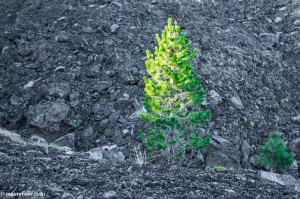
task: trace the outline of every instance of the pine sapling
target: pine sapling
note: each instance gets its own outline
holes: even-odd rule
[[[191,41],[187,41],[187,35],[183,33],[175,21],[174,26],[170,17],[168,23],[162,32],[161,37],[156,33],[157,45],[153,54],[148,50],[146,51],[147,59],[145,63],[147,72],[149,76],[144,78],[145,87],[144,106],[147,112],[146,114],[141,114],[140,118],[150,124],[147,132],[140,131],[140,137],[144,139],[148,155],[152,156],[155,151],[163,152],[170,157],[184,157],[187,151],[193,151],[208,147],[210,143],[210,139],[201,135],[200,130],[206,128],[212,111],[200,109],[204,99],[204,90],[200,83],[200,76],[195,74],[194,69],[189,63],[195,56],[197,52],[195,49],[190,52]]]
[[[259,162],[262,166],[271,167],[273,172],[282,173],[289,168],[290,168],[293,162],[293,158],[291,154],[286,151],[286,147],[285,144],[281,138],[281,134],[274,132],[276,133],[272,133],[271,137],[268,141],[266,145],[267,146],[260,146],[259,149],[260,154],[259,161]]]

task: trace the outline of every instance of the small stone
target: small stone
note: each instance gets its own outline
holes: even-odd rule
[[[115,150],[117,149],[115,148],[111,149],[108,149],[103,151],[103,155],[105,158],[106,159],[112,162],[123,162],[125,159],[125,157],[123,153],[119,151]]]
[[[33,87],[34,83],[42,79],[40,78],[36,80],[32,80],[26,83],[23,87],[23,89],[25,89]]]
[[[217,105],[215,104],[219,104],[222,100],[222,99],[219,93],[218,93],[214,90],[210,90],[209,93],[210,97],[212,101],[212,104]]]
[[[90,70],[91,74],[98,74],[100,71],[101,65],[99,64],[95,64],[97,65],[92,66]]]
[[[261,42],[265,42],[263,43],[269,44],[270,47],[271,45],[271,47],[278,42],[278,39],[276,35],[271,33],[261,33],[259,36]]]
[[[70,134],[65,135],[54,141],[52,144],[54,144],[58,146],[62,146],[60,147],[66,146],[70,148],[71,149],[75,150],[75,135],[74,133],[70,133]]]
[[[129,133],[129,130],[127,129],[125,129],[121,131],[123,132],[121,133],[125,134]]]
[[[199,160],[200,160],[201,163],[204,163],[204,157],[202,153],[200,152],[202,151],[198,151],[197,154],[196,158]]]
[[[242,144],[241,148],[242,162],[242,166],[245,168],[250,168],[249,161],[249,159],[251,151],[251,147],[245,139],[244,142]]]
[[[295,178],[289,175],[283,175],[275,173],[268,172],[264,171],[260,171],[261,177],[261,178],[266,179],[273,182],[289,187],[299,192],[299,190],[297,190],[300,184],[299,183]]]
[[[59,20],[57,21],[61,21],[66,19],[66,17],[62,17],[57,19]]]
[[[109,192],[105,192],[103,195],[104,198],[108,198],[115,197],[116,196],[116,192],[114,191],[107,191]]]
[[[105,74],[112,78],[113,77],[116,75],[116,72],[112,70],[108,70],[110,71],[106,71]]]
[[[92,33],[93,31],[94,30],[90,27],[82,27],[82,31],[85,33]]]
[[[113,24],[111,27],[111,32],[114,33],[116,32],[119,27],[117,24]]]
[[[217,135],[213,135],[212,138],[212,139],[218,143],[219,144],[227,148],[230,148],[232,145],[232,143],[228,140],[224,138],[221,138],[223,137]],[[214,146],[214,143],[213,144]]]
[[[123,125],[126,121],[126,120],[121,114],[118,120],[118,122],[122,123]]]
[[[59,131],[60,127],[62,121],[66,119],[69,114],[70,109],[69,106],[63,103],[49,102],[45,103],[42,103],[35,105],[29,107],[29,110],[27,116],[28,123],[39,128],[48,130],[49,131]]]
[[[65,69],[65,67],[63,66],[59,66],[55,68],[54,72],[59,71],[64,71]]]
[[[272,23],[273,21],[271,19],[267,18],[268,23]]]
[[[255,166],[259,165],[258,164],[258,162],[259,156],[255,154],[253,155],[251,155],[249,159],[249,161],[250,165]]]
[[[64,193],[62,196],[63,199],[71,199],[75,197],[69,193],[65,192]]]
[[[292,118],[293,121],[298,122],[300,123],[300,114],[296,115],[298,116]]]
[[[70,93],[69,97],[71,102],[72,101],[73,101],[79,98],[80,97],[80,93],[77,91],[72,91],[74,92]]]
[[[300,156],[300,138],[296,138],[294,139],[290,141],[289,140],[288,146],[294,157],[299,156]]]
[[[298,19],[294,21],[293,24],[293,25],[298,26],[300,26],[300,19]]]
[[[60,33],[55,37],[55,41],[59,43],[67,43],[68,41],[68,39],[66,35],[64,35],[66,34],[62,32]]]
[[[101,121],[100,124],[100,128],[104,128],[108,126],[109,124],[109,120],[107,119],[105,119]]]
[[[239,97],[235,97],[235,96],[230,99],[230,100],[235,107],[239,109],[243,109],[243,105]]]
[[[102,160],[103,158],[103,151],[102,147],[98,147],[100,148],[95,148],[87,152],[89,154],[89,158],[93,160]]]
[[[283,19],[280,17],[276,17],[274,21],[276,23],[280,23]]]
[[[287,9],[286,8],[285,5],[283,8],[282,6],[279,10],[279,11],[283,11]]]
[[[122,71],[124,72],[120,73],[120,77],[123,81],[125,84],[131,85],[135,83],[134,77],[132,75],[130,71]]]
[[[141,108],[137,110],[133,113],[130,115],[128,119],[131,120],[132,120],[136,119],[140,117],[140,114],[146,114],[147,112],[145,108],[143,107],[141,107]]]
[[[76,100],[70,102],[70,106],[72,107],[76,107],[80,102],[77,98]]]
[[[43,138],[36,135],[34,135],[30,137],[30,141],[35,145],[41,147],[42,151],[46,153],[47,155],[48,153],[48,142]]]
[[[234,190],[230,189],[225,189],[226,192],[231,193],[236,193]]]
[[[109,120],[111,124],[115,124],[119,118],[120,116],[120,112],[118,111],[113,112],[110,116],[109,119]]]
[[[66,98],[70,93],[70,88],[69,84],[65,83],[52,83],[54,84],[50,84],[48,88],[47,89],[47,90],[50,96],[51,95],[56,95],[60,97],[61,98]]]

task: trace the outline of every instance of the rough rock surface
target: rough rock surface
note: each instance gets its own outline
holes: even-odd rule
[[[164,167],[160,166],[146,165],[140,166],[133,162],[127,161],[122,163],[114,164],[110,162],[101,162],[90,159],[86,153],[81,153],[67,154],[49,147],[49,154],[46,155],[40,152],[38,146],[18,144],[0,134],[0,194],[0,199],[9,198],[2,195],[4,193],[20,193],[22,192],[38,194],[44,194],[44,198],[70,198],[125,198],[123,199],[137,198],[170,199],[201,198],[205,199],[218,198],[232,199],[236,198],[263,199],[296,199],[300,197],[300,194],[291,188],[261,178],[259,171],[246,170],[204,171],[199,169],[195,169],[173,166]],[[40,197],[29,197],[31,198],[42,198]]]
[[[277,130],[283,133],[285,141],[292,142],[300,137],[300,94],[299,90],[300,86],[300,5],[299,0],[230,0],[226,1],[202,0],[183,1],[179,0],[105,0],[101,1],[91,0],[1,0],[0,8],[0,126],[19,131],[20,134],[41,134],[47,141],[51,142],[69,133],[74,133],[75,149],[86,151],[100,146],[116,144],[124,149],[125,158],[138,143],[135,133],[142,125],[133,114],[141,108],[143,97],[143,76],[146,75],[144,63],[146,49],[152,50],[156,44],[154,33],[160,33],[168,17],[174,18],[191,39],[194,47],[199,49],[199,53],[192,64],[201,76],[203,85],[207,93],[206,108],[210,108],[213,113],[212,120],[205,134],[218,136],[231,142],[226,150],[216,142],[211,150],[203,154],[204,163],[219,164],[223,156],[230,167],[247,167],[256,165],[257,153],[257,146],[264,143],[271,131]],[[210,151],[221,156],[214,158]],[[294,146],[293,152],[300,153]],[[293,155],[300,160],[300,154]],[[243,144],[246,139],[248,145]]]

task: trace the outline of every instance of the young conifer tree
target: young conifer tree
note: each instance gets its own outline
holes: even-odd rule
[[[165,151],[170,157],[184,157],[187,151],[192,151],[201,149],[210,145],[210,138],[201,136],[200,129],[204,128],[208,123],[211,114],[210,110],[202,110],[201,107],[204,101],[204,91],[200,83],[200,75],[195,75],[194,68],[188,63],[196,56],[196,49],[190,52],[191,41],[187,41],[187,35],[183,33],[175,21],[174,26],[170,17],[168,23],[162,32],[161,37],[156,33],[156,37],[158,45],[155,49],[154,55],[148,50],[146,51],[147,59],[145,63],[147,72],[150,77],[144,77],[145,88],[144,107],[148,113],[139,115],[142,119],[148,122],[149,127],[147,132],[140,132],[140,137],[145,138],[146,149],[151,156],[156,151]]]
[[[270,166],[274,172],[281,173],[282,173],[289,168],[290,168],[293,162],[293,158],[292,154],[291,154],[286,151],[286,147],[285,144],[281,138],[281,134],[274,132],[276,133],[273,133],[268,141],[266,146],[260,146],[259,149],[260,155],[259,159],[259,163],[263,166]]]

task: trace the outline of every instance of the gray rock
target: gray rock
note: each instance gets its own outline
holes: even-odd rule
[[[59,43],[67,43],[69,41],[68,37],[67,37],[65,32],[61,32],[56,36],[55,37],[55,41]]]
[[[276,43],[278,42],[278,39],[276,35],[271,33],[261,33],[259,36],[261,42],[263,42],[267,44],[271,47]]]
[[[249,162],[250,153],[251,151],[251,147],[245,139],[244,142],[242,144],[241,148],[242,162],[242,166],[245,168],[250,168],[250,166],[248,162]]]
[[[123,162],[125,159],[125,157],[123,153],[119,151],[116,150],[116,148],[109,149],[105,149],[105,147],[102,148],[104,148],[103,150],[103,154],[104,158],[112,162]]]
[[[222,99],[219,93],[218,93],[214,90],[210,90],[209,93],[211,100],[211,104],[216,105],[220,103],[221,101],[222,103]]]
[[[75,150],[75,135],[74,133],[70,133],[70,134],[65,135],[61,137],[53,142],[52,143],[52,144],[56,144],[55,145],[63,147],[64,146],[68,147],[73,150]]]
[[[224,147],[228,148],[232,146],[232,142],[228,141],[230,140],[225,139],[220,136],[216,135],[213,135],[212,138],[214,141],[216,141],[216,142]],[[215,142],[212,143],[214,146],[215,144]]]
[[[101,81],[99,82],[95,82],[95,83],[90,89],[89,87],[89,92],[101,92],[108,89],[110,86],[109,82],[105,81]]]
[[[82,134],[83,134],[84,137],[89,137],[94,135],[95,134],[93,128],[91,127],[89,127],[85,129]]]
[[[231,102],[234,106],[235,107],[239,109],[243,109],[244,108],[243,104],[240,99],[239,97],[235,97],[235,96],[230,99]]]
[[[204,157],[202,153],[200,152],[202,151],[198,151],[197,154],[196,158],[200,161],[201,164],[204,164]]]
[[[101,121],[100,124],[100,128],[106,128],[109,124],[109,119],[105,119]]]
[[[292,118],[293,121],[300,123],[300,114],[296,115],[298,116]]]
[[[124,116],[120,115],[119,120],[118,118],[118,122],[122,123],[122,124],[126,123],[126,118],[125,120]]]
[[[14,95],[12,95],[9,99],[10,104],[13,106],[20,106],[24,104],[24,99],[18,96]]]
[[[49,102],[45,103],[39,104],[32,106],[30,106],[29,109],[27,117],[28,123],[31,125],[38,127],[47,131],[59,131],[61,122],[66,119],[69,114],[69,110],[70,110],[69,106],[63,103]]]
[[[24,141],[21,137],[21,135],[13,132],[8,131],[4,129],[3,130],[0,126],[0,135],[4,136],[15,142],[20,144],[25,145],[28,143]]]
[[[120,116],[120,111],[116,111],[112,113],[111,114],[109,118],[109,120],[111,124],[115,124],[119,118]]]
[[[48,154],[49,150],[48,152],[48,142],[43,138],[36,135],[34,135],[30,137],[31,144],[32,142],[35,145],[40,147],[41,150],[42,148],[42,152],[44,152],[46,154]]]
[[[116,29],[119,29],[119,25],[115,24],[114,23],[111,27],[111,32],[114,33],[118,30]]]
[[[76,100],[70,102],[70,106],[72,107],[76,107],[80,102],[77,98]]]
[[[239,168],[240,166],[239,161],[240,163],[240,153],[239,148],[234,146],[233,143],[228,140],[216,135],[215,135],[213,136],[212,137],[212,143],[210,147],[208,148],[207,152],[206,161],[205,163],[207,167],[221,166],[225,166],[227,169],[232,168]]]
[[[93,66],[90,68],[90,72],[94,77],[94,75],[99,73],[100,71],[101,65],[99,64],[97,64]]]
[[[280,17],[276,17],[274,21],[275,23],[279,23],[282,22],[283,19]]]
[[[135,83],[134,77],[132,75],[130,71],[126,70],[127,71],[123,71],[120,73],[120,77],[122,81],[126,84],[127,84],[131,85]]]
[[[67,192],[64,192],[62,196],[63,199],[71,199],[75,197],[71,194]]]
[[[300,192],[300,183],[293,177],[288,175],[284,175],[268,172],[264,171],[260,171],[261,178],[266,179],[273,182],[286,186],[287,186],[295,190],[296,191]]]
[[[48,91],[49,95],[57,95],[61,98],[67,98],[70,93],[70,88],[69,84],[65,83],[52,83],[54,84],[50,84],[48,88],[46,90]]]
[[[69,96],[71,102],[72,101],[79,99],[80,95],[81,94],[77,91],[72,91]]]
[[[300,19],[296,19],[293,23],[293,25],[298,26],[300,26]]]
[[[104,198],[108,198],[115,197],[116,196],[116,192],[114,191],[107,191],[109,192],[105,192],[103,195]]]
[[[109,70],[105,72],[105,74],[112,78],[116,75],[116,72],[112,70]]]
[[[294,157],[296,157],[300,158],[300,138],[296,138],[294,139],[290,141],[289,140],[288,147],[292,153]]]
[[[26,83],[23,87],[23,89],[25,89],[33,87],[33,86],[35,83],[36,82],[42,79],[40,78],[39,78],[35,80],[32,80]],[[0,86],[0,91],[1,89],[1,84]]]
[[[117,104],[120,109],[125,109],[132,105],[129,95],[126,93],[125,92],[122,96],[117,99]]]
[[[75,132],[75,148],[79,150],[87,150],[95,147],[96,145],[95,141],[97,138],[97,133],[93,131],[95,130],[91,126],[84,129],[85,130]]]
[[[250,156],[249,159],[249,164],[252,166],[258,166],[258,162],[259,156],[256,154],[254,154]]]
[[[141,108],[137,110],[133,113],[130,115],[128,119],[131,120],[138,119],[140,116],[140,114],[146,114],[147,112],[144,107],[141,107]]]
[[[94,32],[92,28],[90,27],[82,27],[82,31],[85,33],[90,33]]]
[[[89,154],[89,158],[95,160],[99,160],[99,161],[103,160],[103,151],[102,147],[98,147],[100,148],[95,148],[87,152]]]
[[[234,168],[239,168],[239,164],[238,161],[231,158],[226,154],[223,152],[219,150],[210,150],[206,158],[206,166],[212,168],[216,166],[223,166],[227,168],[227,169]]]

